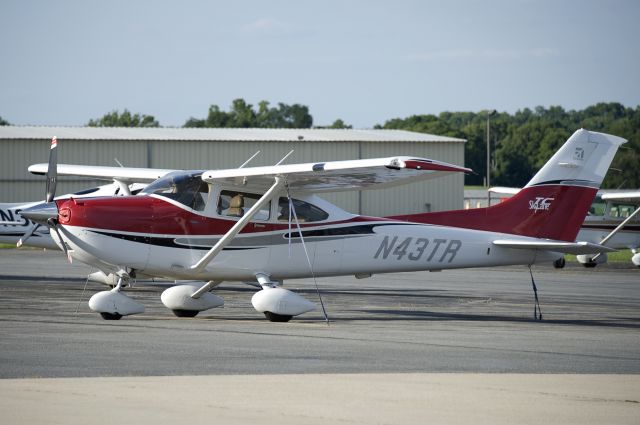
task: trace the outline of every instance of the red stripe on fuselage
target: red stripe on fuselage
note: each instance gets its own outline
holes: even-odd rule
[[[482,208],[396,216],[390,217],[394,219],[429,224],[458,227],[519,235],[568,241],[574,241],[598,189],[589,187],[554,184],[526,187],[511,198],[499,204],[486,208]]]
[[[218,217],[208,217],[180,207],[156,197],[148,196],[131,196],[125,197],[70,199],[57,201],[58,207],[60,211],[64,210],[69,217],[65,221],[64,225],[116,231],[149,234],[186,235],[221,235],[226,233],[237,221]],[[249,224],[243,229],[241,233],[253,233],[285,230],[289,228],[288,223],[278,223],[257,221]],[[301,227],[333,225],[352,222],[391,221],[383,218],[358,216],[352,219],[327,223],[328,222],[300,223]]]

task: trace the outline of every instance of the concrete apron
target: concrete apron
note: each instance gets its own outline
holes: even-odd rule
[[[427,423],[472,424],[637,424],[640,417],[640,375],[514,374],[422,374],[403,374],[240,375],[204,376],[20,379],[0,380],[0,411],[3,423],[12,424],[42,423],[52,424],[105,424],[124,423],[147,424],[170,423],[209,424],[336,424],[423,424]]]

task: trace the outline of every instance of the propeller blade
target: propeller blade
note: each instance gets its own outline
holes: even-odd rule
[[[69,261],[70,262],[71,262],[71,258],[69,252],[60,232],[54,219],[49,219],[48,221],[49,227],[55,231],[61,243],[63,251],[67,257]]]
[[[16,244],[18,248],[22,246],[26,240],[28,240],[35,232],[41,225],[40,224],[36,224],[33,228],[22,236]]]
[[[51,145],[49,159],[47,174],[46,189],[46,202],[48,203],[52,201],[55,197],[57,178],[57,137],[54,136],[51,141]]]

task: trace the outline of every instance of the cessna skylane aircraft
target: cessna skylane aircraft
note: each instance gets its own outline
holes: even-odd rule
[[[456,172],[469,172],[467,168],[423,158],[400,157],[239,168],[223,170],[170,172],[149,185],[138,196],[53,200],[57,175],[55,138],[47,174],[47,202],[22,211],[24,217],[50,227],[55,242],[72,257],[119,277],[114,290],[98,292],[89,300],[89,307],[109,320],[145,311],[143,306],[123,293],[129,279],[143,276],[199,280],[207,283],[178,285],[164,291],[160,300],[178,316],[191,316],[223,304],[223,300],[209,291],[223,281],[257,282],[261,288],[252,298],[253,307],[272,321],[285,321],[316,308],[315,304],[282,287],[283,279],[345,275],[368,278],[371,274],[535,263],[554,260],[561,253],[589,254],[612,251],[609,247],[574,240],[617,149],[626,140],[606,134],[577,130],[519,194],[498,205],[483,209],[461,210],[381,218],[350,214],[316,196],[324,192],[384,188]],[[152,178],[153,170],[137,170],[127,177],[127,168],[117,168],[121,178]],[[90,173],[86,168],[79,175]]]

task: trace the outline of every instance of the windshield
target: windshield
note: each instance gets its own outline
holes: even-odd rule
[[[166,175],[147,186],[142,192],[145,194],[154,194],[163,196],[174,200],[184,205],[197,211],[203,211],[208,197],[209,189],[208,184],[202,181],[201,176],[202,172],[198,171],[176,171]]]

